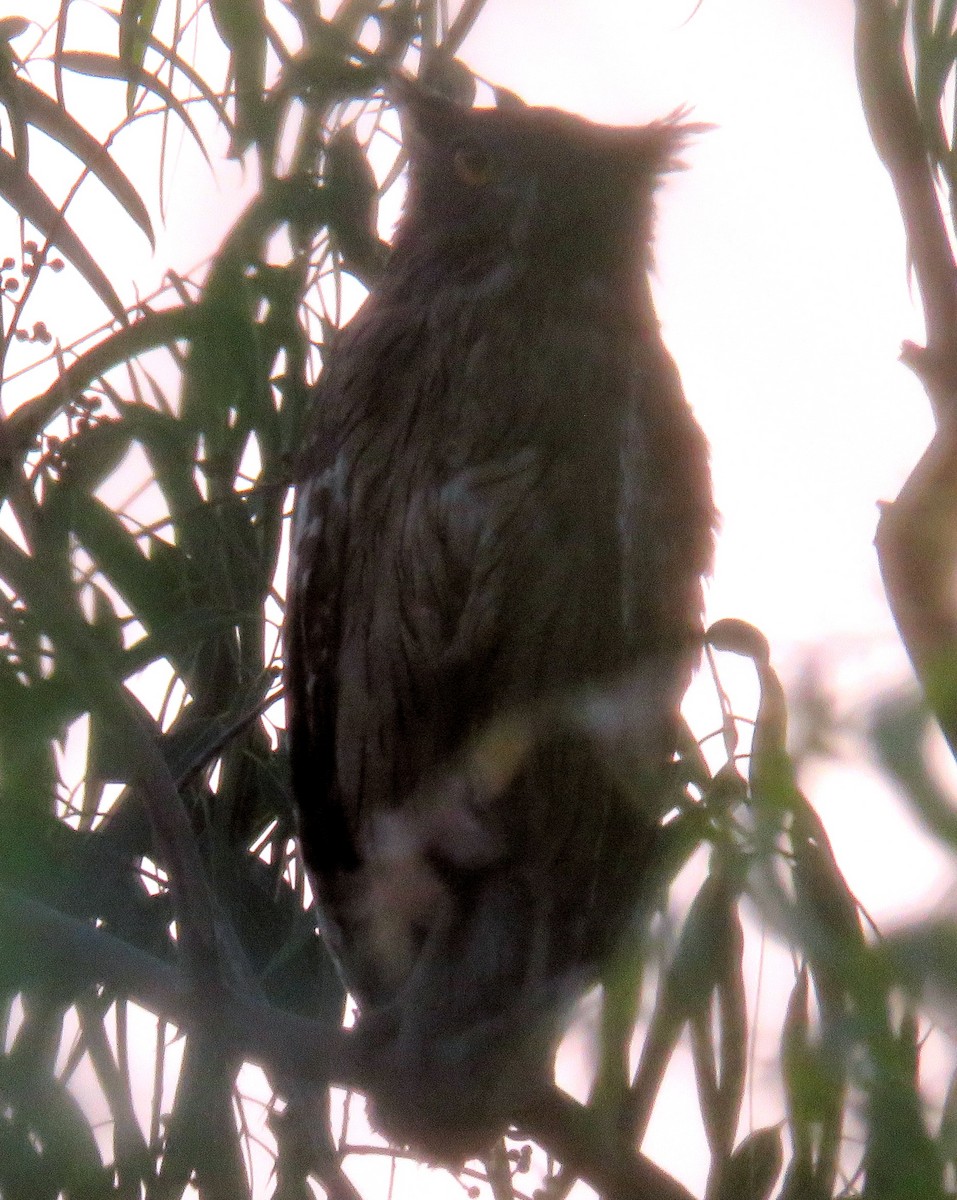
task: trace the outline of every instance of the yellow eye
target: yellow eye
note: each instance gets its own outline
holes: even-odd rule
[[[482,149],[473,145],[464,145],[457,148],[454,153],[453,162],[455,173],[461,181],[472,187],[478,187],[490,182],[494,173],[491,157]]]

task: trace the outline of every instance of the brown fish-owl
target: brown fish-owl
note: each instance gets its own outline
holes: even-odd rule
[[[630,928],[654,845],[660,807],[649,779],[665,772],[677,749],[678,709],[701,642],[702,577],[710,567],[714,519],[706,447],[660,335],[649,286],[653,194],[690,130],[674,117],[638,129],[601,126],[557,110],[519,105],[470,110],[406,82],[398,88],[410,169],[405,208],[383,276],[325,360],[302,455],[294,520],[285,635],[287,701],[295,803],[322,931],[360,1008],[356,1034],[369,1062],[370,1118],[388,1137],[438,1161],[459,1161],[500,1135],[526,1089],[546,1078],[567,1011],[597,977]],[[638,695],[634,757],[643,786],[623,789],[603,747],[573,715],[629,676]],[[539,733],[524,755],[470,752],[485,729],[516,714]]]

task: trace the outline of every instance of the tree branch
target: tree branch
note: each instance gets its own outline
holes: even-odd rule
[[[211,1008],[176,968],[110,934],[0,885],[0,928],[28,962],[56,961],[58,972],[71,971],[80,986],[103,982],[127,994],[133,1001],[190,1031],[211,1030],[242,1060],[255,1062],[285,1078],[311,1088],[319,1081],[364,1091],[369,1075],[354,1034],[274,1007],[262,1000],[227,991],[216,998]],[[650,1160],[623,1143],[614,1141],[588,1110],[554,1086],[532,1095],[515,1117],[517,1125],[608,1200],[693,1200],[692,1195]]]
[[[957,289],[954,265],[946,223],[939,202],[930,158],[904,56],[903,43],[904,5],[899,10],[888,0],[858,0],[855,36],[855,61],[864,112],[875,148],[891,177],[900,208],[922,302],[931,361],[945,367],[950,386],[945,396],[937,379],[931,400],[948,399],[947,411],[936,411],[938,420],[954,419],[957,389]]]
[[[590,1111],[556,1087],[551,1087],[533,1096],[516,1116],[516,1124],[535,1140],[550,1150],[561,1163],[569,1168],[598,1192],[603,1200],[693,1200],[691,1193],[648,1158],[632,1150],[630,1146],[609,1139],[606,1127],[599,1127]]]
[[[937,427],[933,440],[893,504],[883,505],[875,540],[886,597],[903,643],[953,752],[957,757],[957,602],[954,585],[957,568],[957,275],[947,227],[903,49],[905,7],[886,0],[856,0],[855,59],[862,102],[872,140],[895,188],[923,308],[927,338],[926,349],[905,343],[902,359],[920,378],[931,404]]]

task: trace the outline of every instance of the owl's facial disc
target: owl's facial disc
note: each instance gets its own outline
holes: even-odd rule
[[[608,127],[559,110],[509,104],[493,108],[466,108],[405,77],[397,77],[390,91],[398,107],[410,158],[410,188],[400,235],[424,259],[432,252],[445,270],[459,263],[483,271],[496,256],[508,252],[513,270],[571,271],[607,275],[621,263],[647,259],[653,190],[662,173],[674,167],[675,155],[689,135],[701,127],[683,124],[679,114],[644,127]]]

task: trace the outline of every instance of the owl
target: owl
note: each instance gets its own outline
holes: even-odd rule
[[[654,855],[667,773],[676,753],[679,708],[701,641],[702,581],[711,564],[714,518],[706,446],[659,332],[650,287],[653,195],[691,129],[676,116],[637,129],[603,126],[555,109],[516,105],[469,109],[408,82],[396,84],[409,165],[407,199],[383,276],[326,356],[302,450],[293,523],[285,632],[285,674],[293,785],[302,850],[315,893],[320,929],[359,1008],[356,1035],[367,1068],[370,1120],[386,1137],[436,1162],[457,1163],[493,1142],[528,1089],[545,1081],[569,1011],[628,937]],[[627,737],[597,718],[615,691],[629,696]]]

